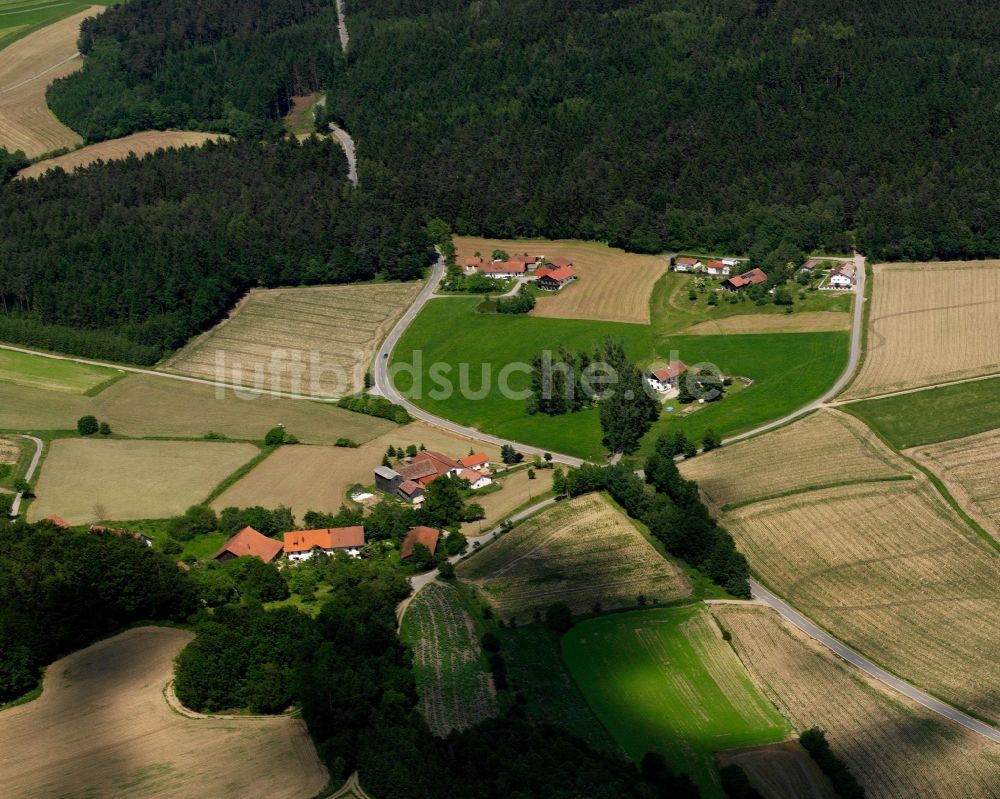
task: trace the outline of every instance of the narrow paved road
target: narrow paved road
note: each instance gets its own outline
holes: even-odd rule
[[[338,29],[342,52],[346,53],[349,45],[349,35],[346,23],[346,15],[345,0],[336,0],[336,7],[338,15]]]
[[[348,163],[348,179],[356,188],[359,181],[358,176],[356,152],[354,141],[348,132],[332,122],[328,124],[331,132],[338,141],[343,149]]]
[[[913,700],[931,711],[960,725],[992,741],[1000,743],[1000,730],[982,722],[933,697],[886,671],[817,626],[785,602],[751,579],[750,584],[754,598],[775,610],[790,623],[829,649],[844,660],[863,671],[880,682]]]
[[[31,435],[20,435],[19,437],[32,441],[35,446],[35,451],[23,478],[30,483],[38,467],[42,454],[44,445],[41,439]],[[10,517],[14,518],[19,515],[23,492],[18,492],[11,506]]]

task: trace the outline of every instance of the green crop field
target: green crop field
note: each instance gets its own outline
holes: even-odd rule
[[[753,386],[715,405],[702,407],[680,421],[666,411],[645,444],[649,447],[658,431],[679,426],[698,439],[710,427],[726,437],[796,410],[818,396],[835,381],[846,365],[848,340],[847,332],[703,336],[654,337],[652,328],[641,325],[577,320],[479,314],[474,311],[479,299],[446,299],[430,301],[408,330],[394,352],[393,369],[401,369],[394,381],[403,393],[413,393],[415,403],[434,413],[488,432],[560,452],[598,460],[604,453],[597,409],[556,417],[525,414],[525,399],[507,399],[498,387],[500,372],[509,364],[528,364],[543,349],[591,350],[608,335],[623,341],[628,354],[642,366],[675,355],[688,364],[715,363],[728,373],[753,379]],[[463,371],[466,385],[474,391],[483,385],[483,374],[489,374],[490,388],[480,400],[459,392]],[[525,390],[529,377],[523,370],[509,374],[508,386],[516,393]],[[435,373],[448,378],[455,389],[447,395],[436,391]],[[462,337],[441,332],[458,330],[466,331]]]
[[[37,30],[59,20],[85,10],[92,5],[112,6],[125,0],[93,0],[93,2],[79,2],[75,0],[68,0],[64,2],[53,2],[49,0],[0,0],[0,49]]]
[[[90,365],[9,350],[0,349],[0,382],[34,388],[76,394],[92,394],[98,389],[123,376],[124,372],[120,370]]]
[[[702,605],[682,608],[649,610],[604,616],[578,625],[562,639],[563,653],[570,670],[596,713],[629,756],[637,761],[648,751],[659,751],[696,781],[705,797],[723,797],[712,754],[719,750],[782,741],[790,732],[790,725],[754,686],[744,668]]]
[[[855,402],[839,407],[856,415],[872,426],[894,446],[901,449],[961,438],[1000,427],[1000,378],[992,378],[913,392],[884,399]]]

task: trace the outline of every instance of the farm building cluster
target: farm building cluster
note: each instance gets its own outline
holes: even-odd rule
[[[768,276],[762,269],[754,268],[740,273],[736,273],[741,263],[740,259],[731,258],[703,261],[697,257],[679,256],[674,259],[673,270],[680,273],[695,273],[725,279],[720,282],[719,287],[722,291],[729,293],[737,293],[745,288],[767,282]],[[811,257],[797,271],[810,277],[825,275],[819,288],[833,290],[852,290],[856,283],[855,267],[852,261]]]
[[[512,255],[507,260],[501,259],[488,261],[479,255],[464,259],[464,267],[466,274],[482,274],[488,277],[502,280],[515,279],[525,281],[531,279],[539,289],[547,291],[558,291],[575,280],[577,276],[572,263],[569,259],[559,257],[548,259],[543,256],[525,255]]]
[[[239,531],[226,542],[212,558],[221,563],[237,558],[251,556],[256,557],[269,564],[278,560],[283,556],[291,563],[307,560],[318,552],[328,555],[343,553],[357,558],[366,543],[364,525],[285,532],[281,540],[271,538],[248,526]],[[441,534],[439,530],[425,526],[417,526],[410,529],[402,543],[399,556],[404,560],[412,556],[416,545],[421,544],[433,555],[437,548]]]
[[[422,504],[426,487],[433,481],[441,477],[465,480],[472,490],[479,490],[493,484],[488,456],[483,453],[473,453],[456,460],[439,452],[424,450],[409,458],[395,469],[385,465],[374,468],[375,486],[379,491],[415,504]]]

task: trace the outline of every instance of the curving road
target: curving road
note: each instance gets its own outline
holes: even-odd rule
[[[329,128],[334,136],[338,141],[344,151],[348,165],[348,179],[356,188],[359,183],[356,152],[354,141],[348,132],[331,121]]]
[[[42,454],[44,445],[41,439],[34,436],[25,434],[17,436],[32,441],[35,446],[35,451],[23,478],[30,483],[38,467]],[[10,518],[16,518],[19,514],[23,496],[23,492],[18,492],[12,504],[10,514]]]

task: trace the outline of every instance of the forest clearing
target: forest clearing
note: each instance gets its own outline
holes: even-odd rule
[[[478,252],[488,261],[495,250],[502,250],[512,255],[525,253],[553,258],[565,258],[571,261],[579,279],[551,297],[543,294],[537,298],[532,316],[566,319],[585,319],[642,324],[650,324],[649,302],[655,284],[668,268],[668,261],[662,256],[638,255],[599,243],[570,240],[549,241],[540,239],[506,240],[456,236],[455,241],[459,263]]]
[[[1000,718],[1000,684],[995,666],[996,641],[1000,635],[1000,555],[954,513],[926,478],[909,481],[873,483],[832,488],[749,505],[727,514],[722,520],[764,584],[837,638],[913,684],[969,712],[994,721]]]
[[[455,588],[449,585],[436,582],[428,585],[415,596],[407,609],[401,625],[400,636],[414,651],[414,669],[420,701],[419,708],[433,734],[444,739],[452,730],[466,729],[485,719],[496,715],[497,707],[495,691],[472,619],[462,605]]]
[[[758,685],[800,732],[816,725],[825,730],[833,751],[848,763],[851,771],[866,788],[869,799],[909,799],[916,796],[938,799],[995,797],[1000,774],[1000,746],[942,718],[869,678],[785,622],[771,609],[747,606],[715,605],[711,611],[732,637],[732,645]]]
[[[29,703],[0,711],[0,770],[4,775],[4,793],[9,796],[141,796],[150,799],[197,799],[201,797],[279,799],[297,799],[317,793],[329,779],[301,720],[283,717],[232,720],[192,719],[170,709],[162,693],[173,675],[173,656],[194,637],[190,631],[160,627],[139,627],[99,642],[54,663],[46,672],[42,695]],[[238,768],[221,768],[219,763],[238,762]],[[42,746],[37,732],[45,730]]]
[[[10,151],[22,150],[29,158],[82,143],[80,135],[61,123],[49,109],[46,100],[46,89],[54,80],[78,70],[83,64],[77,55],[77,40],[81,21],[104,10],[102,5],[92,5],[87,9],[38,30],[0,50],[0,146]]]
[[[697,782],[704,797],[723,797],[713,762],[713,751],[784,740],[790,732],[789,724],[757,689],[703,605],[680,608],[640,611],[588,620],[574,627],[562,640],[563,653],[570,670],[596,713],[629,756],[638,762],[647,751],[659,751]]]
[[[421,283],[379,283],[262,290],[251,290],[226,320],[193,340],[159,368],[167,372],[225,381],[232,384],[307,395],[317,398],[338,398],[359,391],[377,345],[421,289]]]
[[[531,622],[534,613],[544,613],[552,603],[566,603],[576,614],[592,612],[595,607],[606,609],[630,607],[645,603],[657,604],[677,599],[690,593],[690,585],[678,567],[660,555],[625,515],[600,494],[588,494],[560,503],[521,523],[457,566],[460,579],[476,585],[503,619],[516,618],[519,623]]]
[[[1000,327],[996,323],[1000,302],[1000,261],[964,261],[958,262],[878,264],[874,268],[874,283],[865,360],[856,378],[844,394],[844,398],[860,398],[981,375],[1000,372]]]
[[[39,498],[30,506],[29,515],[33,521],[55,513],[71,525],[97,521],[171,517],[204,500],[211,489],[259,453],[259,449],[251,444],[189,441],[135,440],[106,440],[71,438],[52,441],[35,490]]]
[[[22,179],[39,177],[50,170],[59,168],[71,173],[76,168],[86,167],[98,161],[122,160],[132,155],[140,158],[161,149],[170,149],[188,146],[199,147],[207,141],[230,137],[223,134],[192,131],[171,131],[149,131],[88,145],[56,157],[37,162],[19,171],[17,177]]]
[[[771,497],[843,483],[896,478],[911,474],[913,469],[906,461],[887,447],[862,423],[849,415],[831,410],[820,410],[800,420],[765,435],[738,442],[681,463],[679,468],[686,478],[697,481],[701,492],[715,505],[723,509]],[[767,481],[745,478],[763,472],[767,474]]]

